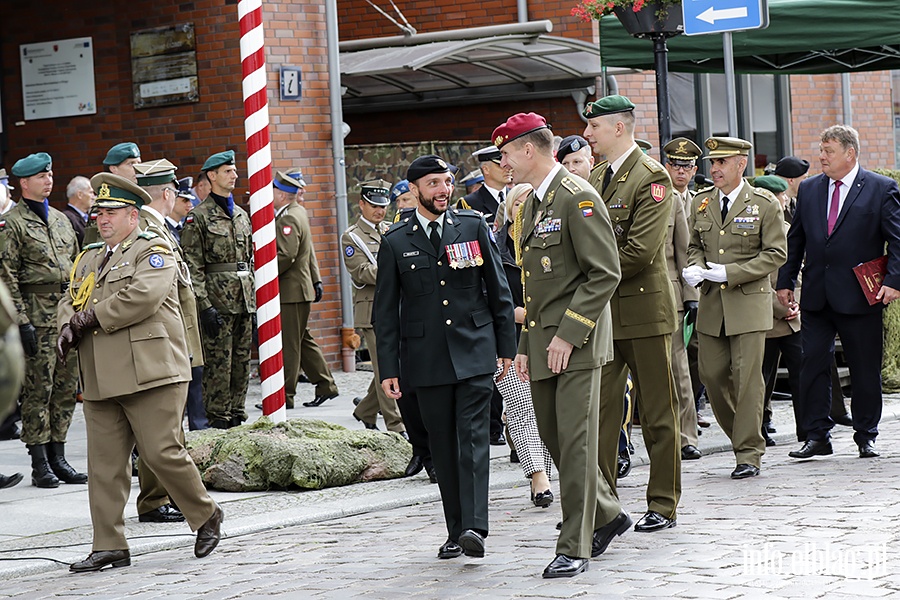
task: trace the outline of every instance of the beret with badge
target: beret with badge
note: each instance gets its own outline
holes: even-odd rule
[[[43,172],[48,172],[52,170],[52,159],[48,153],[41,152],[30,155],[17,161],[13,166],[11,171],[14,176],[21,178],[27,178]]]
[[[300,188],[305,186],[300,182],[302,181],[291,174],[280,171],[276,171],[273,181],[273,186],[276,188],[289,194],[295,194],[299,192]]]
[[[663,146],[663,152],[670,161],[682,161],[686,162],[695,161],[702,155],[702,150],[696,143],[689,139],[684,137],[678,137],[673,139]]]
[[[390,195],[390,199],[392,202],[397,200],[400,196],[406,193],[410,192],[409,183],[407,179],[403,179],[396,183],[391,191]]]
[[[125,161],[132,158],[141,159],[140,151],[137,145],[133,142],[123,142],[112,146],[103,161],[103,164],[112,166],[119,165]]]
[[[177,178],[175,174],[177,167],[165,158],[161,159],[137,164],[134,167],[138,185],[144,187],[177,182]]]
[[[406,179],[413,183],[424,176],[432,174],[449,173],[450,169],[447,163],[442,159],[435,155],[425,155],[417,158],[410,164],[407,170]]]
[[[582,114],[586,118],[593,118],[608,115],[634,111],[635,106],[627,97],[619,95],[611,95],[586,104]]]
[[[508,143],[523,136],[536,131],[550,128],[544,117],[536,113],[518,113],[508,118],[506,122],[495,129],[492,135],[492,139],[496,147],[500,150]]]
[[[796,178],[801,176],[808,172],[809,168],[809,162],[794,156],[786,156],[778,161],[775,168],[774,174],[787,178]]]
[[[129,207],[140,208],[144,205],[153,202],[148,192],[130,180],[115,174],[107,172],[102,172],[95,175],[91,178],[92,188],[97,195],[97,199],[94,205],[99,208],[115,209]]]
[[[704,158],[710,159],[721,158],[726,158],[732,156],[748,156],[749,152],[752,147],[751,143],[743,139],[731,137],[710,137],[704,143],[709,152]]]
[[[561,140],[557,154],[557,158],[558,162],[562,163],[563,159],[569,155],[582,149],[589,146],[588,142],[581,135],[571,135]]]
[[[235,154],[233,150],[229,150],[214,154],[207,159],[201,168],[201,172],[205,172],[216,169],[224,165],[235,165]]]
[[[785,192],[788,188],[787,183],[783,178],[773,175],[765,175],[754,178],[753,186],[765,189],[775,194]]]
[[[361,183],[361,198],[373,206],[384,207],[390,203],[390,194],[391,184],[385,180],[379,179]]]

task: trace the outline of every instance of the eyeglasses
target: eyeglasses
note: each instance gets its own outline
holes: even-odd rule
[[[695,167],[695,164],[691,162],[671,161],[670,160],[669,164],[673,170],[683,170],[687,171]]]

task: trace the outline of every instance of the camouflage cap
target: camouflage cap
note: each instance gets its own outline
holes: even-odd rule
[[[129,159],[134,158],[141,159],[140,151],[137,145],[133,142],[123,142],[112,146],[103,161],[104,165],[119,165]]]
[[[39,152],[28,156],[17,161],[13,166],[11,170],[13,175],[20,178],[25,178],[30,177],[42,172],[49,172],[52,168],[52,158],[47,152]]]

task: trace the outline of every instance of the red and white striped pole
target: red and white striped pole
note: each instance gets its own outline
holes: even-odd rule
[[[245,133],[248,149],[248,167],[251,196],[250,201],[255,269],[255,281],[259,346],[260,370],[264,413],[277,423],[286,420],[278,276],[273,203],[269,118],[267,102],[264,36],[261,0],[241,0],[238,5],[245,119]]]

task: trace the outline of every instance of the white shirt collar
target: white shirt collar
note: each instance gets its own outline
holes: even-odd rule
[[[378,231],[378,227],[373,223],[369,221],[362,216],[361,217],[360,215],[359,220],[363,222],[373,229],[373,230]]]
[[[165,219],[167,223],[169,223],[172,227],[177,228],[181,225],[180,221],[175,220],[168,216]]]
[[[628,157],[633,153],[635,149],[639,149],[636,143],[633,143],[629,150],[616,159],[615,161],[611,162],[609,168],[611,168],[614,174],[618,172],[620,168]]]
[[[859,163],[857,162],[851,170],[842,178],[839,180],[842,182],[843,190],[849,190],[856,178],[859,170]],[[830,180],[829,185],[830,187],[834,185],[834,180]]]
[[[155,209],[148,205],[144,205],[141,209],[150,215],[160,224],[164,223],[164,217]]]
[[[724,193],[720,188],[719,193],[719,200],[721,205],[722,200],[726,195],[729,199],[729,202],[734,202],[738,195],[739,190],[740,190],[744,183],[743,179],[742,177],[738,185],[727,193]]]
[[[535,191],[535,195],[539,201],[543,201],[543,199],[547,193],[550,185],[554,177],[555,177],[559,170],[563,169],[563,165],[556,163],[549,173]]]
[[[492,195],[495,200],[499,201],[499,194],[500,194],[502,190],[496,190],[492,188],[486,184],[483,184],[483,188],[484,188]]]

